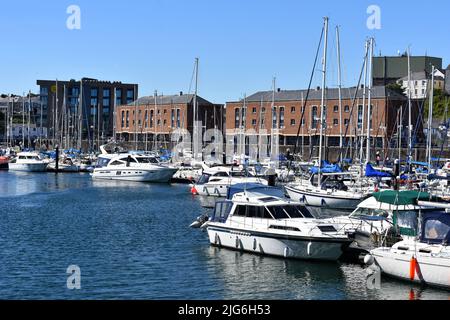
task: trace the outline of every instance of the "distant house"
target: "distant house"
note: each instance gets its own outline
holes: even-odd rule
[[[397,83],[401,85],[404,89],[405,94],[408,95],[408,90],[410,87],[411,91],[411,98],[416,100],[425,99],[428,95],[428,93],[430,86],[431,75],[425,71],[417,72],[411,73],[411,82],[408,88],[408,75],[398,80]],[[436,68],[434,76],[434,88],[444,90],[445,84],[445,72]]]

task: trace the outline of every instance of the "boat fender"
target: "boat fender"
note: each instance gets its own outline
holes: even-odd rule
[[[239,242],[239,238],[240,237],[236,236],[235,245],[236,248],[239,248],[239,244],[240,240]]]
[[[305,203],[306,201],[306,195],[303,195],[302,200],[301,198],[301,202]]]
[[[287,247],[285,247],[284,252],[284,256],[286,259],[289,255],[289,248]]]
[[[364,259],[364,263],[369,266],[373,264],[374,262],[374,257],[372,255],[368,254],[366,255],[365,255]]]
[[[311,250],[312,242],[309,242],[307,246],[307,252],[308,256],[311,256]]]
[[[194,195],[197,195],[198,193],[194,185],[191,189],[191,193]]]
[[[254,251],[257,250],[257,246],[258,248],[257,243],[257,242],[256,238],[254,238],[253,245],[253,249]]]
[[[214,245],[215,244],[216,245],[220,245],[220,238],[217,232],[215,235]]]
[[[321,205],[324,206],[326,205],[326,203],[325,199],[322,199],[321,201]]]
[[[410,271],[409,269],[410,279],[412,281],[414,281],[415,277],[416,265],[417,261],[415,257],[412,257],[410,263]]]

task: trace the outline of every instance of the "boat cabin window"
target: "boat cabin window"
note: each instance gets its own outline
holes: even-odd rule
[[[139,163],[154,164],[158,164],[158,160],[152,157],[141,157],[137,158],[137,159]]]
[[[117,161],[114,161],[109,165],[114,166],[123,165],[123,163],[119,161],[115,160]]]
[[[103,167],[107,166],[111,159],[103,158],[98,158],[97,163],[97,167]]]
[[[198,184],[200,185],[208,183],[209,179],[210,179],[210,175],[208,174],[202,174],[197,183]]]
[[[389,216],[389,212],[385,210],[381,209],[380,209],[359,208],[350,216],[357,218],[369,217],[373,217],[388,218]]]
[[[348,187],[344,184],[342,176],[325,176],[322,180],[322,182],[321,186],[323,190],[330,189],[346,191],[348,190]]]
[[[21,160],[24,160],[28,158],[25,156],[19,156],[20,161]]]
[[[229,176],[227,172],[218,172],[213,175],[215,177],[227,177]]]
[[[270,213],[266,207],[260,206],[252,206],[238,205],[234,213],[235,216],[264,219],[273,219],[272,215]]]
[[[126,158],[122,158],[119,160],[126,162],[127,162],[129,158],[130,161],[130,163],[137,163],[137,162],[133,157],[127,158],[129,157],[124,157]]]
[[[414,211],[395,211],[394,214],[394,220],[393,218],[394,223],[399,229],[401,235],[408,236],[416,236],[417,234],[418,222],[417,220],[418,212]]]
[[[253,176],[250,172],[238,171],[231,171],[230,173],[231,177],[251,177]]]
[[[292,206],[285,206],[283,207],[286,212],[289,216],[289,217],[294,219],[297,218],[314,218],[314,217],[309,211],[306,207],[300,206],[296,206],[290,205]]]
[[[444,243],[448,244],[450,241],[450,215],[447,213],[434,213],[429,216],[424,218],[422,234],[421,239],[423,242],[435,244],[440,244]]]
[[[215,222],[222,222],[222,223],[226,222],[233,205],[232,202],[228,201],[222,201],[216,203],[214,211],[211,220]]]

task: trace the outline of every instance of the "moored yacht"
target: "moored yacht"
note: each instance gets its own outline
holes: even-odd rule
[[[409,232],[405,232],[404,240],[397,243],[392,247],[383,247],[372,250],[370,254],[365,257],[365,262],[371,266],[371,268],[378,267],[383,274],[403,280],[420,284],[450,289],[450,220],[449,205],[445,205],[446,210],[429,210],[421,212],[418,218],[411,226]],[[435,207],[436,203],[419,202],[419,205]]]
[[[212,245],[258,254],[268,255],[289,258],[313,260],[326,260],[333,261],[339,259],[345,248],[352,242],[345,233],[338,231],[337,227],[332,224],[323,222],[315,218],[306,207],[297,202],[293,202],[289,200],[255,192],[244,192],[233,195],[232,201],[218,202],[212,216],[202,227],[207,229],[209,240]]]
[[[152,156],[127,153],[128,154],[104,154],[100,155],[97,162],[97,166],[93,171],[92,176],[94,179],[117,180],[144,182],[148,182],[169,183],[177,169],[160,164],[156,157]]]
[[[17,154],[17,157],[9,162],[9,170],[12,171],[37,172],[45,172],[49,163],[47,159],[42,158],[39,153],[35,152],[21,152]]]
[[[328,208],[350,210],[354,210],[360,202],[364,200],[368,195],[360,189],[350,187],[344,184],[344,176],[352,174],[346,173],[322,173],[321,175],[316,174],[312,174],[309,180],[300,180],[300,182],[290,184],[285,187],[286,192],[290,198],[294,200],[310,206]],[[320,184],[318,181],[320,176]]]
[[[214,167],[212,168],[203,169],[203,173],[196,183],[191,185],[191,193],[195,195],[222,197],[226,197],[230,186],[245,183],[256,183],[268,186],[268,181],[262,178],[255,177],[246,170],[242,170],[236,167]]]

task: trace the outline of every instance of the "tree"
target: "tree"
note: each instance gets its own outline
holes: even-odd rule
[[[448,115],[445,115],[446,106],[448,105],[449,101],[449,97],[443,90],[439,89],[435,89],[434,91],[433,108],[433,119],[437,119],[441,120],[445,118],[443,116],[448,117]],[[429,105],[429,99],[427,99],[425,103],[424,118],[425,123],[428,119]]]
[[[405,89],[398,83],[393,83],[386,85],[386,88],[403,96],[406,96],[405,91]]]

